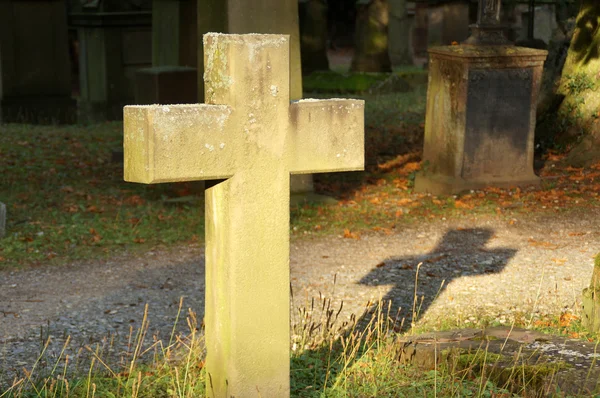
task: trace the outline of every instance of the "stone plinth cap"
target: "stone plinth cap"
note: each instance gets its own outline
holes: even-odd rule
[[[522,68],[542,66],[549,53],[545,50],[507,45],[454,45],[452,46],[443,46],[433,47],[428,50],[431,59],[450,60],[475,67],[492,68],[507,68],[517,67]]]
[[[533,57],[545,59],[549,53],[545,50],[535,49],[531,48],[507,45],[454,45],[452,46],[439,46],[433,47],[428,50],[429,54],[434,55],[443,55],[462,58],[485,58],[508,57]]]

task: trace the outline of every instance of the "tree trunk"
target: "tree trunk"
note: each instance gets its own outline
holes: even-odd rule
[[[389,4],[389,51],[391,62],[394,66],[403,65],[412,65],[412,56],[410,48],[410,38],[411,25],[409,21],[407,9],[407,0],[388,0]]]
[[[388,25],[389,17],[387,0],[371,0],[365,5],[361,5],[357,15],[355,47],[355,53],[352,62],[351,71],[364,72],[391,72],[391,64],[388,52]]]
[[[600,3],[596,0],[582,0],[569,50],[562,73],[558,94],[564,97],[558,112],[558,118],[566,136],[577,143],[566,160],[573,166],[586,166],[600,161],[600,60],[599,56],[600,36]]]

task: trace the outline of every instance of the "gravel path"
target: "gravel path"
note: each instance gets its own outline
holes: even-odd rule
[[[308,306],[313,297],[331,297],[335,308],[344,302],[341,319],[361,313],[367,301],[382,298],[392,300],[395,309],[401,307],[401,316],[408,317],[412,311],[416,274],[418,270],[417,296],[423,298],[418,322],[434,326],[445,320],[468,323],[488,316],[509,323],[515,314],[555,314],[570,308],[576,311],[581,291],[590,281],[594,254],[600,250],[600,209],[550,215],[525,214],[510,222],[493,217],[484,220],[436,221],[398,231],[393,235],[375,234],[355,239],[336,237],[310,237],[293,239],[291,245],[291,274],[295,308]],[[184,309],[191,308],[201,318],[203,311],[204,281],[203,252],[202,248],[180,248],[169,252],[150,252],[139,258],[112,258],[62,267],[46,267],[17,271],[0,271],[0,382],[5,382],[23,367],[30,368],[39,354],[42,340],[53,337],[48,350],[50,357],[60,351],[66,336],[71,336],[70,353],[84,346],[106,341],[106,335],[117,336],[111,347],[117,353],[125,349],[130,330],[140,326],[146,302],[149,308],[150,332],[168,340],[178,311],[180,298],[184,299]],[[292,320],[297,319],[297,309],[292,310]]]

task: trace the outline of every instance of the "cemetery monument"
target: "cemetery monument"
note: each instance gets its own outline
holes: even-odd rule
[[[4,238],[6,231],[6,207],[4,203],[0,202],[0,238]]]
[[[1,0],[0,5],[0,123],[16,122],[23,123],[70,123],[76,120],[76,102],[71,96],[71,76],[69,58],[67,32],[67,23],[64,0]]]
[[[152,67],[137,70],[135,77],[135,104],[167,104],[198,103],[197,73],[197,0],[154,0],[152,7]]]
[[[501,0],[479,0],[478,23],[472,27],[473,35],[460,45],[429,48],[430,57],[424,145],[422,169],[415,179],[415,191],[436,194],[450,194],[473,189],[481,189],[489,186],[504,187],[539,184],[539,179],[534,173],[534,134],[536,118],[536,108],[546,51],[513,46],[504,36],[505,27],[500,24],[500,10]]]
[[[125,181],[148,183],[199,180],[221,180],[206,190],[206,305],[205,314],[207,357],[207,395],[216,397],[245,396],[289,397],[290,307],[289,274],[289,174],[358,170],[364,167],[364,102],[357,100],[303,100],[290,102],[290,37],[282,35],[228,35],[211,33],[204,36],[205,104],[132,106],[125,107],[124,118]]]
[[[138,69],[150,66],[152,54],[152,33],[151,26],[152,20],[151,3],[147,0],[126,0],[78,1],[70,0],[69,27],[76,30],[79,42],[79,87],[80,91],[79,108],[79,122],[102,122],[106,120],[121,120],[123,106],[134,103],[135,93],[135,73]]]

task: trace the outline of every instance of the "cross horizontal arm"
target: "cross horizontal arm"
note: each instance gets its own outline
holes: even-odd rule
[[[364,101],[360,100],[330,99],[332,100],[302,100],[292,102],[290,106],[290,119],[291,129],[288,147],[291,152],[289,169],[292,174],[364,170]]]
[[[235,149],[237,140],[230,122],[231,108],[223,105],[190,104],[192,105],[170,105],[126,106],[124,110],[124,179],[131,182],[152,183],[216,179],[227,178],[234,174],[236,162]]]

